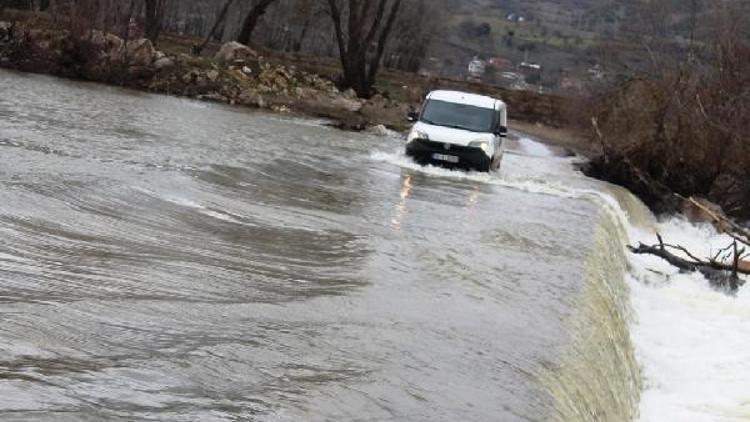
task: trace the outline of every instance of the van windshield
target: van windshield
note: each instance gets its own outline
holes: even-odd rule
[[[425,106],[421,117],[421,121],[428,124],[466,130],[475,132],[488,133],[492,132],[494,122],[495,110],[462,104],[451,103],[438,100],[428,100]]]

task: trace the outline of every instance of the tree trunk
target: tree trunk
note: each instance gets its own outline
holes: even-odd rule
[[[259,0],[259,2],[250,10],[243,23],[241,31],[237,39],[238,42],[247,45],[250,43],[254,31],[261,17],[265,14],[268,7],[277,0]]]
[[[380,66],[387,42],[389,36],[395,23],[396,19],[402,0],[395,0],[390,11],[386,25],[381,34],[378,42],[376,54],[370,66],[369,73],[367,76],[367,81],[369,86],[373,86]]]
[[[210,41],[214,36],[217,30],[221,24],[226,22],[225,18],[231,5],[234,3],[234,0],[227,0],[227,1],[221,10],[217,18],[217,19],[209,33],[204,40],[200,45],[195,47],[194,52],[195,55],[200,55]]]
[[[389,0],[348,0],[347,21],[345,26],[342,10],[337,0],[328,0],[329,7],[337,39],[346,87],[351,88],[362,98],[369,98],[372,94],[372,88],[379,70],[386,43],[395,23],[402,0],[392,0],[385,24],[383,20],[388,9]],[[368,53],[375,43],[375,52],[368,64]],[[378,7],[373,10],[375,3]]]
[[[302,48],[303,43],[306,38],[312,18],[308,16],[304,23],[303,27],[299,36],[294,43],[292,47],[292,52],[300,52]]]
[[[145,0],[145,36],[154,43],[156,43],[162,28],[166,3],[167,0]]]

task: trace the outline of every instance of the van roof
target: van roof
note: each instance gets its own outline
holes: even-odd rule
[[[431,99],[448,102],[460,104],[470,105],[482,108],[487,108],[496,110],[505,108],[505,103],[501,100],[486,96],[463,92],[446,90],[436,90],[428,94],[427,99]]]

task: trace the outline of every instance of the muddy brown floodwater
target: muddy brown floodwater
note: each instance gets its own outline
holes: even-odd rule
[[[7,421],[488,421],[627,420],[638,397],[638,380],[627,330],[622,257],[613,252],[618,229],[604,214],[596,193],[604,187],[573,172],[571,158],[558,158],[528,138],[511,142],[500,175],[469,174],[416,166],[400,154],[403,140],[393,134],[340,132],[318,122],[0,70],[0,419]]]

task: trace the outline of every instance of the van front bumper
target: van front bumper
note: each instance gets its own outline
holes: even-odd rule
[[[432,164],[450,168],[459,168],[468,170],[489,171],[491,167],[492,159],[481,148],[462,146],[452,144],[442,143],[421,139],[415,139],[406,144],[406,155],[410,157],[420,165]]]

